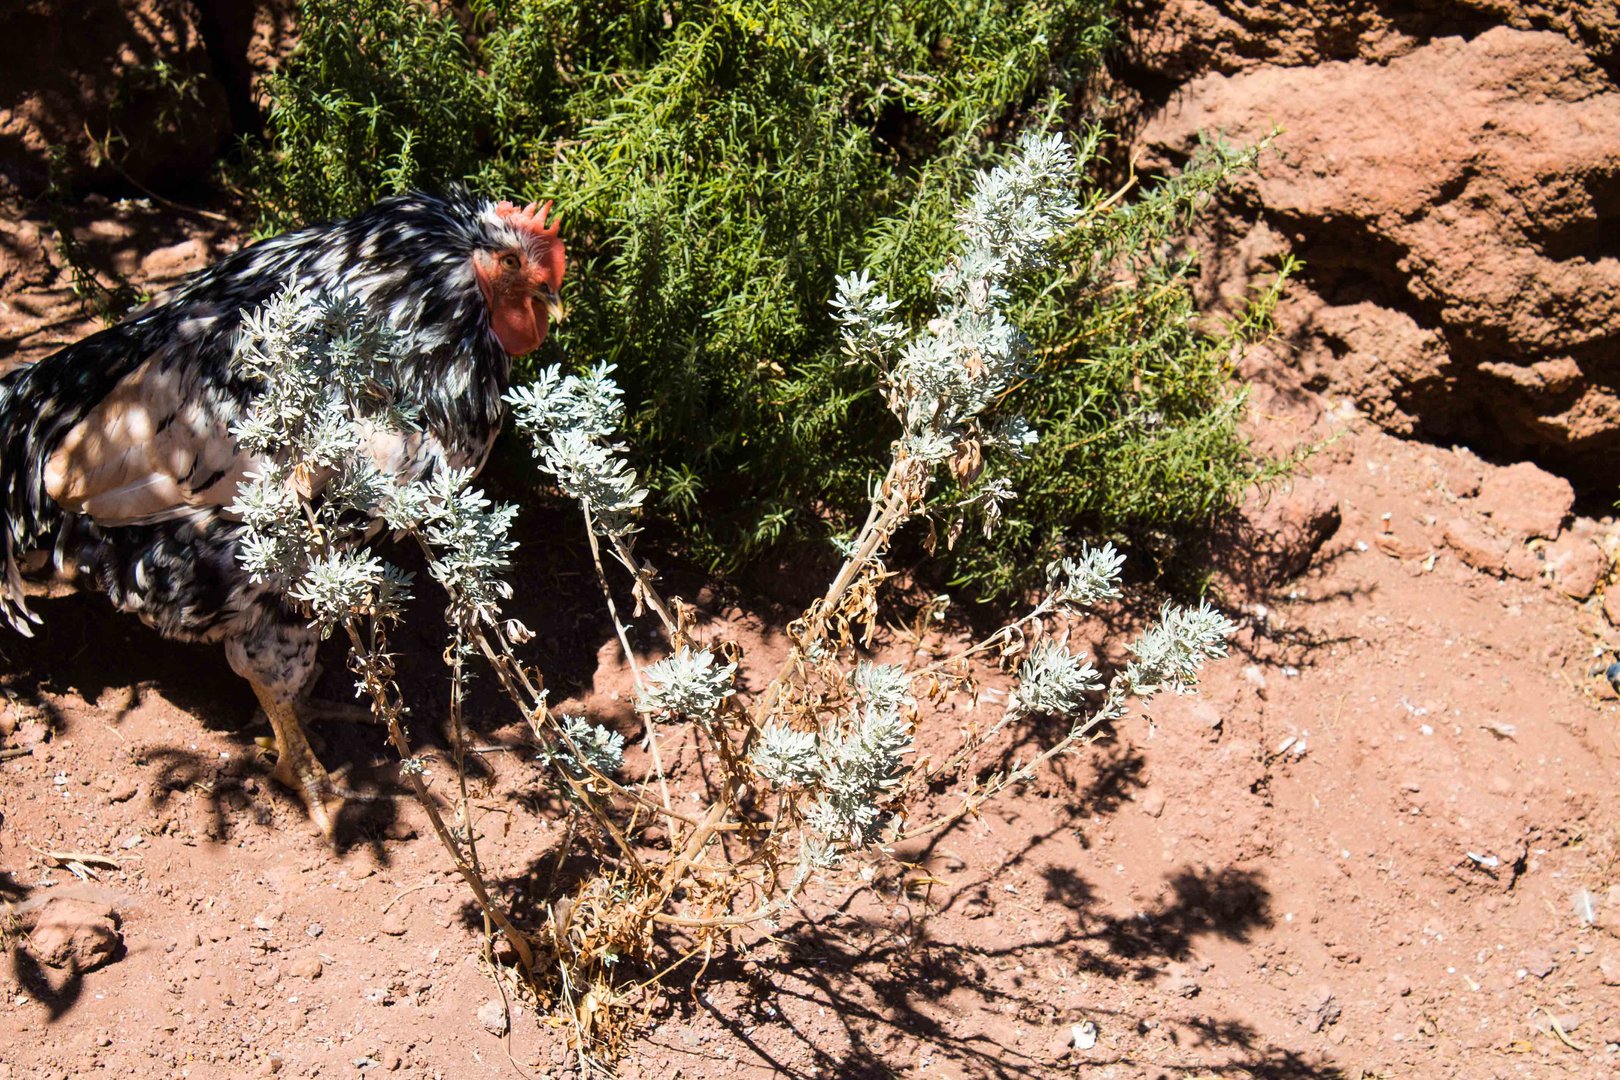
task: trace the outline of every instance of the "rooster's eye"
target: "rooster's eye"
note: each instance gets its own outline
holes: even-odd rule
[[[508,271],[515,271],[521,268],[521,260],[515,253],[507,252],[502,254],[498,257],[498,261],[502,269]]]

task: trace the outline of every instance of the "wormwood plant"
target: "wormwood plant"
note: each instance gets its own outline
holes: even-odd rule
[[[1081,120],[1087,81],[1110,38],[1111,0],[1006,0],[961,5],[907,0],[797,0],[793,3],[486,0],[454,5],[411,0],[300,0],[300,48],[269,81],[268,141],[245,182],[266,232],[359,210],[385,193],[460,180],[483,192],[557,198],[572,263],[570,313],[526,375],[565,356],[613,364],[625,394],[625,428],[650,501],[710,566],[730,570],[794,541],[820,547],[861,527],[868,476],[887,467],[886,403],[864,369],[849,366],[839,346],[834,268],[867,265],[910,324],[926,320],[935,299],[931,275],[956,245],[953,209],[974,171],[994,163],[1007,130]],[[1080,202],[1091,209],[1047,265],[1029,268],[1001,304],[1028,337],[1040,388],[1011,383],[1012,404],[1049,434],[1009,476],[1021,493],[990,540],[939,553],[940,573],[984,596],[1038,585],[1039,568],[1083,535],[1147,535],[1211,520],[1262,471],[1237,429],[1243,401],[1229,370],[1238,345],[1263,331],[1270,298],[1258,297],[1248,320],[1216,331],[1195,320],[1189,263],[1173,244],[1209,196],[1254,161],[1253,153],[1213,144],[1176,173],[1122,193],[1088,187]],[[1108,141],[1095,129],[1078,140],[1079,164],[1091,167]]]
[[[1111,546],[1085,547],[1046,566],[1044,595],[1026,614],[954,655],[913,668],[870,659],[889,544],[902,524],[920,517],[951,533],[972,520],[991,533],[1013,492],[1005,471],[1041,441],[1029,420],[997,408],[1032,369],[1026,340],[1005,312],[1014,285],[1042,268],[1066,232],[1085,227],[1089,208],[1074,199],[1076,152],[1060,135],[1026,135],[1006,164],[981,174],[957,213],[958,244],[933,277],[935,312],[922,326],[899,321],[899,308],[866,268],[838,278],[834,307],[842,355],[874,379],[894,426],[887,469],[871,477],[867,512],[826,592],[788,627],[788,658],[745,700],[731,643],[701,640],[690,607],[663,594],[633,545],[648,495],[617,436],[626,418],[622,395],[607,364],[573,375],[551,366],[508,396],[514,419],[544,471],[580,506],[601,586],[633,675],[650,767],[626,776],[623,733],[550,707],[541,674],[518,654],[528,632],[503,612],[514,508],[493,506],[454,469],[423,477],[390,477],[358,451],[378,429],[409,430],[415,414],[388,377],[392,359],[410,343],[372,322],[349,299],[285,292],[245,322],[238,362],[267,386],[238,437],[273,462],[243,490],[235,508],[247,526],[241,557],[254,574],[273,579],[322,627],[348,635],[354,670],[402,758],[401,770],[487,918],[488,952],[509,989],[566,1017],[584,1072],[595,1054],[614,1048],[630,1011],[685,962],[725,947],[739,927],[772,928],[806,890],[849,858],[939,829],[1034,775],[1050,759],[1079,750],[1098,726],[1124,718],[1131,700],[1193,689],[1203,662],[1223,655],[1230,623],[1210,606],[1169,606],[1129,647],[1131,660],[1108,674],[1067,646],[1063,617],[1120,596],[1121,557]],[[526,898],[546,917],[520,926],[510,901],[490,887],[461,761],[461,713],[468,663],[482,655],[530,729],[567,821],[558,865],[576,848],[592,868],[568,894]],[[413,746],[386,639],[410,580],[358,544],[370,520],[410,535],[428,552],[430,574],[447,594],[453,768],[445,781]],[[977,677],[995,663],[1013,675],[1005,707],[970,721],[947,748],[920,761],[915,748],[923,706],[958,694],[977,702]],[[1043,716],[1064,718],[1061,735],[999,765],[985,765],[987,747]],[[672,777],[660,747],[678,724],[699,746],[704,768]],[[669,655],[645,665],[630,648],[629,627],[638,616],[661,624]],[[613,564],[629,576],[636,611],[620,613],[606,575]],[[323,499],[309,497],[315,476],[329,479]],[[671,785],[698,793],[697,803],[674,799]]]

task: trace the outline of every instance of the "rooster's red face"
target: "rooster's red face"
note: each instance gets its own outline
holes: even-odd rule
[[[515,357],[537,348],[547,335],[551,319],[561,319],[562,309],[558,295],[566,267],[566,258],[556,222],[547,227],[546,218],[552,204],[531,204],[521,209],[506,201],[493,207],[494,222],[501,226],[500,233],[512,240],[508,245],[473,252],[473,269],[490,314],[492,329],[505,352]]]

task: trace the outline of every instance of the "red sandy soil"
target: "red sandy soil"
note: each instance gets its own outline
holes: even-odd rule
[[[1343,520],[1299,577],[1263,591],[1227,587],[1225,605],[1243,628],[1197,697],[1164,699],[988,812],[886,859],[851,863],[769,937],[712,964],[693,992],[679,984],[614,1067],[625,1077],[1387,1077],[1612,1076],[1620,1073],[1620,821],[1612,794],[1620,754],[1620,711],[1604,679],[1602,596],[1580,602],[1535,576],[1554,565],[1552,544],[1513,533],[1516,512],[1583,542],[1613,544],[1613,522],[1558,523],[1568,505],[1466,454],[1390,438],[1347,412],[1267,393],[1255,413],[1259,432],[1278,445],[1338,433],[1269,508],[1338,505]],[[496,986],[478,965],[475,920],[377,730],[329,727],[324,758],[385,798],[346,819],[347,849],[335,855],[314,837],[296,800],[270,781],[250,697],[216,650],[167,644],[92,596],[43,599],[41,638],[0,640],[5,748],[32,748],[0,765],[0,894],[15,910],[0,987],[0,1076],[503,1076],[576,1075],[555,1022],[519,1011],[508,1043],[479,1022]],[[587,563],[543,551],[538,537],[578,531],[564,517],[532,531],[516,613],[537,612],[538,658],[557,688],[633,736],[625,667],[591,602]],[[516,728],[491,711],[475,717],[483,854],[507,891],[532,896],[560,831]],[[712,605],[712,624],[767,661],[780,646],[779,614],[763,603]],[[1078,640],[1114,661],[1129,615],[1077,627]],[[46,851],[111,856],[89,882],[47,864]],[[922,744],[949,739],[962,705],[923,717]],[[924,653],[961,642],[954,630],[923,637]],[[1074,1048],[1073,1025],[1095,1023],[1095,1047]],[[670,730],[667,755],[684,761],[679,732]]]

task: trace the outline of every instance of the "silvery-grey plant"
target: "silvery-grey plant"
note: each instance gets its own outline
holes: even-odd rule
[[[1004,313],[1011,291],[1049,256],[1051,242],[1078,221],[1074,151],[1060,134],[1026,134],[1005,164],[980,175],[958,215],[961,246],[934,277],[937,311],[913,329],[866,268],[838,277],[832,305],[848,360],[871,366],[900,425],[889,473],[876,483],[866,526],[839,546],[846,559],[827,593],[797,625],[790,660],[745,713],[740,739],[754,781],[784,798],[777,821],[800,819],[806,827],[797,884],[813,869],[881,840],[907,784],[915,714],[910,675],[898,666],[870,664],[853,656],[844,604],[881,576],[883,552],[904,521],[941,512],[930,498],[938,473],[948,470],[963,492],[944,506],[950,543],[958,540],[967,512],[979,511],[987,532],[995,527],[1001,505],[1016,494],[994,468],[995,459],[1025,455],[1039,436],[1023,417],[994,415],[994,406],[1014,381],[1027,375],[1024,340]],[[1222,654],[1229,625],[1214,609],[1166,607],[1159,622],[1131,646],[1135,660],[1106,682],[1090,662],[1051,637],[1036,640],[1050,618],[1118,599],[1123,556],[1107,543],[1051,563],[1046,595],[1031,611],[957,657],[1022,654],[1006,712],[979,737],[980,744],[1022,717],[1045,713],[1071,718],[1069,734],[994,780],[975,799],[1032,776],[1035,765],[1078,746],[1095,726],[1123,717],[1129,697],[1193,686],[1201,661]],[[646,600],[675,629],[645,567],[624,542],[644,495],[615,436],[620,411],[609,369],[599,367],[586,376],[564,376],[555,368],[508,398],[542,465],[582,506],[590,533],[609,541],[618,559],[634,575],[638,601]],[[672,639],[676,654],[639,674],[642,712],[712,721],[730,695],[731,669],[713,666],[708,653]],[[840,713],[805,716],[795,689],[805,678],[841,683],[854,702]],[[862,605],[854,618],[871,630],[871,607]]]
[[[888,543],[908,520],[946,526],[947,543],[957,543],[970,513],[989,531],[1015,492],[996,464],[1026,454],[1040,437],[1022,417],[995,414],[996,404],[1027,371],[1024,340],[1005,312],[1010,295],[1082,214],[1075,201],[1075,155],[1061,134],[1029,134],[1001,166],[979,175],[959,214],[960,245],[934,277],[933,315],[910,321],[865,268],[838,278],[833,310],[848,360],[870,367],[898,424],[890,467],[874,482],[866,522],[840,547],[845,558],[826,591],[788,630],[788,657],[761,689],[741,701],[737,665],[695,637],[690,609],[659,594],[655,572],[632,547],[647,498],[619,436],[624,404],[607,364],[573,375],[553,366],[506,396],[516,428],[530,439],[538,465],[579,505],[605,602],[633,675],[658,799],[611,778],[623,764],[624,736],[581,715],[553,715],[540,682],[512,651],[528,633],[505,616],[515,508],[491,504],[464,472],[441,465],[422,476],[391,476],[362,450],[378,430],[411,431],[417,415],[388,377],[393,361],[410,345],[343,298],[284,292],[246,319],[238,363],[267,387],[237,435],[261,463],[233,507],[246,524],[241,559],[261,579],[275,582],[324,629],[345,628],[361,659],[362,680],[385,711],[408,778],[428,805],[425,764],[404,740],[390,679],[366,630],[400,617],[409,578],[363,546],[377,525],[415,537],[429,554],[429,573],[450,597],[451,718],[458,731],[465,661],[482,652],[536,734],[539,756],[580,821],[590,820],[609,842],[613,901],[630,914],[600,924],[642,928],[591,951],[557,944],[571,958],[612,955],[656,924],[705,933],[772,918],[817,874],[859,851],[936,827],[1033,775],[1042,762],[1079,748],[1096,726],[1123,718],[1131,698],[1192,690],[1204,661],[1223,655],[1231,625],[1212,606],[1167,606],[1130,647],[1132,659],[1106,679],[1089,658],[1071,651],[1057,620],[1120,598],[1123,557],[1110,545],[1086,546],[1048,566],[1046,593],[1026,614],[952,656],[911,670],[862,658],[872,639]],[[926,767],[915,761],[919,694],[973,688],[973,661],[999,662],[1012,676],[1006,709]],[[690,723],[717,776],[698,818],[674,807],[659,749],[659,724]],[[1068,731],[986,780],[969,768],[977,752],[1008,727],[1038,714],[1063,717]],[[461,821],[435,827],[482,903],[508,937],[520,934],[482,884],[457,740]],[[644,667],[631,647],[630,624],[647,609],[663,624],[669,655]],[[914,826],[909,817],[931,785],[967,778],[959,810]],[[622,617],[603,568],[603,550],[630,575],[635,611]],[[635,830],[657,819],[666,825],[662,857],[637,844]],[[722,834],[762,847],[726,868]],[[736,911],[745,888],[760,894],[752,910]],[[716,905],[694,914],[677,910],[684,902]]]

